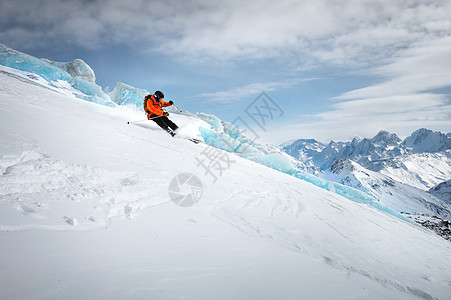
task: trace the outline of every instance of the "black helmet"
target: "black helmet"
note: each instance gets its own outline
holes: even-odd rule
[[[160,100],[160,99],[164,98],[164,94],[160,91],[156,91],[154,94],[154,96],[156,100]]]

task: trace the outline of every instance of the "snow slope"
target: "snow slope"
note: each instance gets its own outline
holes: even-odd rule
[[[451,178],[451,150],[446,150],[448,151],[435,153],[417,153],[401,157],[380,161],[375,163],[379,164],[378,168],[380,174],[389,176],[398,181],[418,188],[426,191],[442,182]]]
[[[5,67],[0,74],[0,164],[1,168],[0,185],[0,299],[143,299],[422,299],[448,299],[451,292],[451,244],[429,231],[364,204],[358,203],[299,179],[205,144],[194,144],[182,138],[172,138],[150,121],[127,126],[126,121],[143,117],[134,107],[107,107],[77,99],[64,89],[12,74]],[[199,177],[203,185],[203,196],[196,205],[185,209],[176,205],[169,199],[168,186],[174,176],[189,171]],[[232,159],[230,165],[215,182],[199,165],[197,158],[202,158],[204,151],[215,151]],[[182,128],[182,136],[198,135],[204,121],[181,115],[170,115]]]
[[[451,206],[447,203],[425,191],[415,188],[409,185],[397,182],[388,176],[379,174],[364,168],[359,164],[348,159],[344,160],[340,159],[329,170],[322,175],[324,178],[357,188],[364,191],[375,198],[385,206],[395,211],[417,215],[438,216],[446,220],[451,220]]]
[[[450,204],[451,204],[451,179],[446,181],[445,181],[430,189],[428,192],[437,197],[441,199]]]

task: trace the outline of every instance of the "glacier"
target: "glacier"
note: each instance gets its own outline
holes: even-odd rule
[[[34,57],[9,48],[2,44],[0,44],[0,64],[5,66],[24,71],[37,74],[44,78],[45,80],[50,81],[56,81],[61,80],[69,82],[72,78],[67,72],[58,67],[51,64],[47,62]]]
[[[144,97],[150,93],[144,89],[139,89],[131,86],[124,83],[119,82],[113,90],[109,95],[112,101],[118,105],[122,105],[133,104],[137,106],[142,105]]]
[[[72,89],[72,93],[79,98],[87,101],[109,106],[133,104],[139,107],[142,103],[144,96],[150,93],[146,90],[133,87],[124,83],[118,82],[115,88],[109,93],[104,92],[102,87],[96,84],[96,78],[94,70],[84,61],[78,58],[68,62],[56,62],[44,58],[40,59],[7,47],[0,43],[0,65],[35,74],[41,77],[53,86],[61,86],[61,81],[69,83]]]
[[[93,70],[81,59],[76,59],[71,62],[55,62],[45,59],[40,59],[12,49],[0,43],[0,65],[36,74],[44,79],[52,85],[56,85],[60,86],[59,82],[61,81],[69,83],[73,90],[72,91],[75,96],[81,99],[92,102],[104,105],[111,106],[115,105],[107,94],[103,91],[101,87],[95,83],[95,75]]]
[[[95,83],[96,79],[94,71],[87,63],[80,59],[76,59],[72,61],[68,62],[57,62],[42,58],[41,60],[59,68],[71,75],[70,76],[79,78],[89,82],[90,83]],[[56,80],[50,77],[48,80]]]

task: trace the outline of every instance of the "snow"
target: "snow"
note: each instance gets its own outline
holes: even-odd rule
[[[284,174],[296,171],[283,163],[290,161],[275,147],[259,145],[242,135],[230,124],[208,115],[171,112],[170,118],[181,127],[177,138],[173,138],[151,121],[133,124],[126,121],[143,119],[143,113],[134,106],[103,106],[76,98],[68,86],[60,81],[50,82],[39,76],[2,67],[0,74],[0,165],[2,174],[0,178],[0,298],[41,299],[109,298],[114,299],[177,299],[330,299],[447,299],[451,293],[451,244],[430,231],[361,202],[362,192],[309,175],[301,181],[302,173]],[[169,199],[168,186],[174,177],[186,171],[195,174],[203,184],[202,199],[190,208],[177,206]],[[215,182],[199,165],[197,158],[212,150],[231,157],[230,165]],[[194,144],[183,137],[197,136],[225,148],[232,144],[234,153],[203,144]],[[259,164],[265,160],[272,168]],[[359,203],[348,200],[355,197]]]

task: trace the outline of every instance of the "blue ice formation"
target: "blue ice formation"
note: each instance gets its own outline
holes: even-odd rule
[[[411,222],[399,213],[379,203],[376,199],[361,191],[351,187],[340,184],[339,183],[322,179],[314,175],[307,173],[303,171],[294,171],[289,173],[295,177],[311,183],[319,187],[335,193],[355,202],[369,205],[374,207],[382,211],[398,218],[407,221]]]
[[[36,74],[40,76],[50,83],[58,81],[65,81],[69,83],[75,91],[74,92],[75,96],[84,100],[110,106],[114,105],[109,96],[103,92],[102,88],[95,83],[95,77],[94,72],[82,59],[77,59],[71,62],[64,63],[60,62],[53,62],[49,60],[37,58],[9,48],[4,45],[0,44],[0,64],[12,68]]]
[[[58,67],[34,57],[9,48],[4,45],[0,44],[0,64],[8,67],[37,74],[44,78],[45,80],[50,81],[55,81],[59,80],[68,81],[72,78],[67,72]]]
[[[119,82],[114,89],[109,95],[112,101],[119,105],[134,104],[141,108],[143,101],[144,97],[150,93],[146,90],[136,88],[126,84]]]
[[[67,72],[70,76],[74,78],[76,77],[84,80],[90,83],[95,83],[96,81],[95,73],[91,67],[81,59],[76,59],[72,61],[68,62],[56,62],[46,59],[40,59],[43,61],[51,64]]]
[[[91,83],[79,77],[74,77],[70,82],[73,88],[78,90],[84,94],[76,94],[76,96],[85,100],[96,103],[110,106],[114,106],[114,104],[106,93],[104,93],[101,87],[94,83]]]
[[[254,141],[242,134],[242,132],[232,124],[221,120],[215,116],[201,113],[197,113],[195,116],[206,122],[211,126],[210,128],[200,127],[199,129],[202,137],[206,144],[229,152],[236,153],[245,158],[264,165],[276,170],[287,173],[292,169],[291,159],[276,147],[271,145],[262,145]]]

